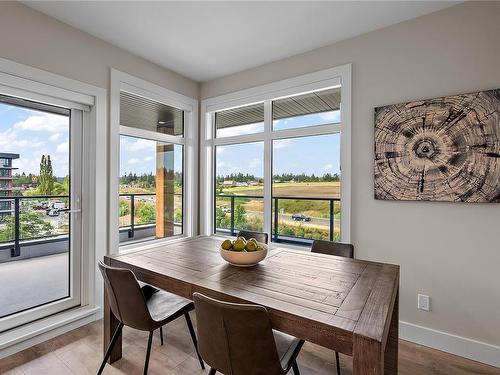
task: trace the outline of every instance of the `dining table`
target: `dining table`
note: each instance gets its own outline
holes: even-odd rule
[[[150,246],[143,249],[122,254],[105,256],[104,261],[108,266],[131,269],[139,280],[180,296],[191,299],[195,292],[229,302],[258,304],[267,308],[273,329],[353,357],[353,375],[398,374],[399,266],[391,264],[312,253],[308,249],[277,243],[270,243],[267,258],[253,267],[238,267],[227,263],[220,255],[220,246],[224,238],[215,236],[199,236]],[[118,321],[112,312],[105,291],[104,300],[104,349],[108,346]],[[114,362],[122,357],[122,344],[120,336],[114,347],[109,362]]]

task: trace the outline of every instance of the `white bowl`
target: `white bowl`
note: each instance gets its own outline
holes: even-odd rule
[[[239,251],[225,250],[220,246],[220,253],[223,259],[229,263],[235,266],[242,267],[249,267],[255,265],[261,261],[266,258],[268,251],[268,245],[261,243],[257,243],[264,248],[264,250],[254,251],[253,252]]]

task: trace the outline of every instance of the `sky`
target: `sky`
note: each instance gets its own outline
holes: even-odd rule
[[[15,173],[32,173],[38,175],[41,155],[51,155],[54,177],[64,177],[69,174],[69,117],[28,109],[7,104],[0,103],[0,152],[20,154],[20,158],[13,161],[13,166],[19,168]]]
[[[156,174],[156,152],[157,142],[150,140],[125,136],[121,135],[120,138],[120,177],[130,173],[134,173],[138,175],[147,174],[151,173]],[[182,145],[174,145],[173,163],[175,172],[182,172]],[[158,144],[166,145],[166,143],[158,142]],[[167,161],[167,165],[172,162]]]
[[[21,158],[13,161],[13,166],[19,168],[16,173],[39,174],[39,164],[42,155],[51,155],[54,176],[63,177],[69,174],[69,117],[14,106],[0,103],[0,152],[19,153]],[[274,141],[273,152],[273,174],[287,173],[324,175],[326,173],[340,173],[339,155],[340,149],[340,138],[337,134],[320,136],[289,139]],[[239,172],[252,174],[258,177],[263,177],[263,142],[228,146],[218,146],[216,150],[216,161],[217,175],[226,175]],[[120,143],[120,175],[131,173],[155,173],[156,165],[156,142],[148,140],[121,136]],[[340,122],[340,113],[336,111],[274,121],[273,127],[276,131],[314,125]],[[252,124],[217,131],[217,136],[221,137],[259,132],[263,130],[263,124]],[[182,146],[176,145],[174,155],[174,167],[177,172],[182,170]]]
[[[273,174],[291,173],[321,176],[327,173],[332,174],[336,173],[340,174],[340,136],[336,134],[276,140],[273,143]],[[216,147],[216,175],[225,176],[235,173],[251,174],[257,177],[263,177],[263,141],[245,144],[221,146]],[[340,113],[336,111],[274,121],[273,126],[274,131],[299,128],[312,125],[322,125],[340,122]],[[253,124],[237,127],[243,129],[244,134],[256,133],[263,130],[263,124]],[[218,130],[217,137],[223,137],[240,135],[239,129],[234,128]]]

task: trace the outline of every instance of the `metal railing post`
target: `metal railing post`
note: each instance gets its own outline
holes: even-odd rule
[[[333,241],[334,239],[334,200],[332,199],[329,200],[330,206],[330,224],[329,222],[330,228],[330,241]]]
[[[130,224],[130,228],[128,234],[129,239],[134,237],[134,233],[135,227],[134,229],[135,223],[135,196],[132,194],[130,195],[131,199],[130,203],[131,205],[131,209]]]
[[[17,257],[21,255],[20,246],[20,198],[14,198],[14,246],[11,250],[11,257]]]
[[[279,217],[279,202],[278,197],[272,197],[272,198],[274,201],[274,231],[273,236],[274,234],[274,242],[278,242],[278,234],[279,227],[278,223]]]
[[[234,195],[231,195],[230,202],[230,227],[231,235],[234,236],[235,234],[234,230],[235,218],[234,216],[235,212],[235,199]]]

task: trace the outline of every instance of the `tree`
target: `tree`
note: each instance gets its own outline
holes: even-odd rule
[[[51,223],[44,220],[42,216],[34,212],[28,212],[22,212],[19,217],[20,225],[20,239],[33,239],[51,236],[55,234],[54,229]],[[5,219],[5,229],[0,230],[0,241],[10,241],[14,239],[15,226],[14,217],[15,216],[11,215]]]
[[[38,188],[40,195],[52,195],[53,193],[55,180],[53,176],[53,172],[50,155],[42,155],[40,166],[39,186]]]
[[[154,223],[156,220],[156,205],[146,202],[138,201],[140,202],[135,203],[135,213],[137,224],[145,224]]]
[[[246,211],[243,205],[239,204],[235,206],[234,217],[235,227],[238,228],[245,229],[246,227],[246,219],[245,214],[246,216]]]

